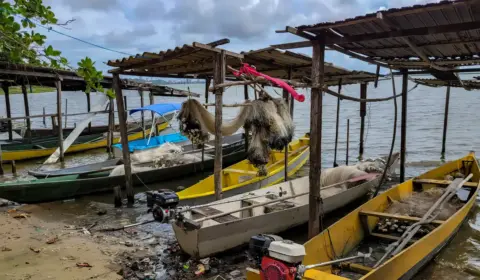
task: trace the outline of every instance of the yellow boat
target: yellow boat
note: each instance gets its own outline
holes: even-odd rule
[[[2,160],[23,160],[50,156],[53,152],[54,153],[58,146],[58,141],[54,138],[50,138],[48,139],[35,141],[30,144],[10,144],[2,145],[2,155],[1,153]],[[97,134],[95,135],[91,135],[79,136],[75,142],[69,148],[65,153],[71,153],[105,147],[107,146],[107,138],[102,134]],[[143,137],[143,132],[139,131],[130,134],[128,137],[128,141],[139,139]],[[168,127],[168,123],[164,122],[157,125],[158,131],[163,130]],[[120,137],[114,137],[114,144],[120,142]],[[151,130],[147,129],[146,132],[147,135]]]
[[[340,220],[321,233],[304,244],[306,254],[301,265],[324,264],[319,267],[306,270],[301,279],[322,280],[363,279],[367,280],[410,279],[440,251],[454,236],[467,217],[469,212],[475,204],[479,190],[480,170],[474,154],[470,154],[455,161],[449,162],[417,177],[400,184],[369,201]],[[453,215],[449,215],[443,219],[437,218],[429,223],[419,227],[423,230],[428,226],[428,231],[421,232],[410,239],[399,240],[402,234],[397,232],[379,233],[380,227],[380,222],[389,226],[386,219],[395,223],[417,223],[421,219],[416,217],[396,215],[385,212],[395,201],[401,201],[421,192],[437,187],[444,188],[448,186],[447,190],[452,190],[452,196],[457,189],[463,194],[464,202],[457,201],[459,207]],[[373,254],[361,264],[361,260],[353,261],[341,260],[349,256],[354,256],[359,251],[367,251],[369,247],[375,249]],[[378,249],[378,243],[391,244],[396,242],[408,244],[404,248],[393,246],[390,254],[382,260],[385,253],[385,247]],[[451,181],[444,180],[448,174],[454,176],[458,172],[467,175],[472,174],[471,178],[465,178],[463,187],[456,189],[462,179]],[[247,272],[247,280],[258,280],[262,279],[258,270],[249,268]],[[336,264],[326,263],[332,261]]]
[[[276,184],[284,180],[285,161],[284,160],[284,151],[272,151],[270,161],[266,166],[267,172],[267,176],[257,176],[257,168],[250,164],[248,160],[244,160],[228,167],[222,170],[222,188],[223,198],[266,187]],[[215,197],[214,188],[214,177],[213,175],[188,188],[177,193],[180,199],[182,204],[203,204],[213,201]],[[288,145],[288,175],[292,176],[305,164],[309,156],[309,147],[310,139],[306,136],[294,141]]]

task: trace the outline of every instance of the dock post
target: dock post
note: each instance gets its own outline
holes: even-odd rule
[[[115,92],[119,122],[120,135],[122,147],[125,176],[126,190],[128,205],[133,207],[134,201],[134,195],[132,177],[131,170],[130,155],[128,145],[128,138],[125,115],[125,108],[123,102],[123,96],[121,88],[121,81],[118,73],[113,73],[113,85]]]
[[[67,128],[67,123],[68,107],[68,99],[66,99],[65,104],[65,120],[64,127]]]
[[[249,137],[249,131],[247,128],[244,132],[245,142],[245,151],[247,154],[249,147],[249,141],[248,143]],[[248,85],[244,85],[244,98],[245,100],[249,100],[249,89]]]
[[[120,186],[116,186],[113,188],[114,194],[114,207],[117,208],[121,207],[122,205],[122,199],[121,188]]]
[[[152,129],[154,129],[155,136],[158,136],[159,135],[157,125],[153,123],[154,117],[154,112],[152,112],[151,115],[152,125]],[[150,90],[149,98],[150,100],[150,105],[154,104],[154,96],[152,91]]]
[[[0,144],[0,175],[4,175],[3,162],[3,154],[2,149]]]
[[[127,96],[123,96],[124,103],[125,109],[124,114],[126,123],[127,123],[128,115],[128,109]]]
[[[87,98],[87,111],[90,112],[91,110],[91,104],[90,93],[85,93]],[[91,133],[92,123],[91,121],[88,125],[88,132]]]
[[[11,173],[15,175],[17,174],[16,168],[16,164],[15,160],[12,160],[10,161],[11,165]]]
[[[349,137],[350,123],[348,118],[347,120],[347,129],[346,146],[346,163],[344,164],[348,165],[349,157]]]
[[[441,152],[443,158],[445,156],[446,148],[446,146],[447,128],[448,122],[449,107],[450,93],[450,85],[447,85],[446,96],[445,106],[444,121],[443,130],[442,147],[442,151]]]
[[[9,141],[12,141],[13,139],[13,130],[11,116],[11,108],[9,96],[9,87],[6,83],[2,83],[2,88],[4,92],[5,96],[6,108],[6,114],[8,119],[8,133]]]
[[[43,124],[45,128],[46,126],[46,111],[44,106],[43,108]]]
[[[214,182],[215,196],[216,200],[222,199],[222,134],[221,130],[222,120],[222,102],[223,88],[219,88],[215,90],[215,143],[214,141],[215,149],[214,174]],[[223,83],[225,79],[226,64],[225,54],[226,56],[224,49],[219,53],[214,53],[214,84],[217,85]]]
[[[107,142],[107,147],[106,149],[110,159],[113,157],[113,146],[112,148],[113,142],[113,133],[115,129],[115,124],[114,119],[115,121],[114,114],[114,103],[113,99],[110,99],[109,104],[108,119],[108,123]]]
[[[25,114],[26,118],[27,128],[26,134],[28,139],[28,141],[30,144],[32,140],[31,133],[31,121],[29,117],[30,115],[28,98],[27,94],[27,90],[25,80],[22,80],[22,84],[21,87],[24,100]]]
[[[322,109],[323,97],[322,90],[324,83],[324,71],[325,39],[324,35],[319,35],[318,39],[312,41],[312,79],[311,99],[310,134],[310,159],[309,182],[309,216],[308,237],[309,239],[319,234],[320,230],[320,217],[322,214],[323,203],[320,191],[321,161],[322,118]]]
[[[141,117],[142,135],[145,140],[146,133],[145,132],[144,111],[142,109],[141,113]],[[139,96],[140,94],[140,99],[141,107],[144,107],[144,103],[143,90],[144,89],[140,88],[138,90]]]
[[[407,118],[407,100],[408,88],[407,90],[408,84],[408,73],[405,71],[403,71],[402,79],[402,103],[401,126],[401,140],[400,163],[400,183],[405,182],[405,172],[406,152],[406,140]]]
[[[285,182],[288,181],[288,159],[289,147],[289,143],[286,144],[284,151],[284,180]],[[289,99],[293,104],[293,97],[289,97],[289,94],[287,90],[283,89],[283,97],[288,107],[290,103],[289,104]],[[290,80],[292,75],[292,70],[290,66],[287,70],[288,76],[287,75],[288,80]],[[293,119],[292,113],[290,112],[292,119]]]
[[[366,106],[366,102],[360,102],[360,113],[361,121],[360,132],[359,159],[363,159],[364,147],[364,134],[365,126]],[[366,99],[367,97],[367,83],[361,83],[360,86],[360,98],[362,99]]]
[[[337,161],[337,151],[338,145],[339,127],[339,122],[340,104],[341,98],[339,97],[337,97],[337,103],[336,122],[335,140],[334,151],[334,158],[333,167],[337,167],[338,166]],[[338,94],[342,93],[341,92],[342,84],[342,79],[339,79],[338,90]]]
[[[58,133],[58,142],[60,153],[60,154],[59,158],[62,163],[64,162],[64,155],[63,136],[62,119],[61,114],[62,116],[62,107],[61,96],[62,98],[61,82],[60,80],[56,80],[55,83],[57,91],[57,116],[58,125],[57,123]]]

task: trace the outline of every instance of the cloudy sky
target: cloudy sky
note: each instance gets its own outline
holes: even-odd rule
[[[298,41],[302,38],[287,34],[275,34],[275,30],[283,29],[287,25],[295,26],[343,19],[379,10],[438,1],[426,0],[245,0],[239,1],[227,0],[78,0],[43,0],[46,4],[51,6],[61,23],[74,18],[76,20],[68,25],[68,29],[54,26],[53,29],[68,35],[114,50],[128,54],[135,54],[147,51],[156,52],[194,41],[205,43],[228,37],[232,43],[221,47],[237,52],[267,47],[271,44]],[[121,58],[125,55],[86,44],[56,33],[39,28],[38,30],[47,35],[47,43],[62,51],[74,67],[81,58],[88,56],[95,60],[98,68],[104,70],[110,69],[105,64],[106,60]],[[327,52],[327,60],[336,64],[350,69],[374,71],[373,67],[335,52]],[[296,50],[310,55],[310,48]]]

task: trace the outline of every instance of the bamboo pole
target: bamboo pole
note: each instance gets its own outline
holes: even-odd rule
[[[60,154],[59,156],[60,162],[64,162],[64,147],[63,143],[64,139],[63,138],[62,117],[61,118],[62,110],[62,106],[61,97],[62,99],[61,81],[57,80],[55,83],[57,91],[57,123],[58,121],[57,125],[58,133],[57,131],[58,137],[58,142]]]
[[[13,139],[13,130],[11,118],[11,108],[9,94],[9,86],[6,84],[2,84],[2,88],[4,92],[5,96],[6,108],[6,114],[8,119],[8,133],[9,141],[12,141]]]
[[[222,103],[223,87],[214,92],[215,94],[215,101],[216,105],[215,110],[215,140],[214,144],[215,148],[214,176],[214,187],[216,200],[222,199],[222,135],[221,131],[222,119]],[[225,62],[225,51],[222,50],[221,53],[214,54],[214,60],[215,66],[214,76],[215,84],[219,84],[224,82],[225,78],[226,63]]]
[[[25,81],[22,81],[22,83],[21,87],[23,95],[25,111],[25,116],[27,117],[31,116],[30,115],[29,104],[27,93],[27,89],[26,86]],[[31,133],[31,120],[28,118],[26,120],[27,125],[27,129],[26,133],[28,140],[28,141],[30,144],[32,140]]]
[[[91,108],[91,104],[90,93],[85,93],[87,98],[87,112],[90,112]],[[91,121],[88,125],[88,132],[91,133],[91,130],[92,126]]]
[[[402,78],[403,76],[402,85],[402,103],[401,126],[401,140],[400,163],[400,183],[404,182],[405,178],[405,173],[406,151],[406,140],[407,118],[407,104],[408,82],[408,74],[404,71]]]
[[[120,133],[122,147],[124,167],[125,171],[125,180],[127,199],[129,206],[133,206],[134,202],[134,195],[132,177],[131,168],[130,155],[128,146],[128,142],[127,125],[125,117],[125,108],[123,102],[123,96],[121,86],[121,82],[120,78],[118,74],[113,74],[113,85],[115,92],[118,113]]]
[[[348,118],[347,120],[347,129],[346,146],[346,165],[348,165],[349,157],[349,136],[350,126],[350,122]]]
[[[361,116],[360,133],[359,158],[361,159],[363,158],[364,148],[364,134],[365,126],[366,106],[366,102],[360,102],[360,118]],[[361,83],[360,86],[360,98],[362,99],[366,99],[367,95],[367,83]]]
[[[333,167],[337,167],[338,166],[337,161],[337,151],[338,145],[339,127],[339,122],[340,104],[341,98],[339,97],[337,97],[337,103],[336,122],[335,143],[334,150],[334,158]],[[338,90],[339,95],[341,92],[342,83],[342,79],[339,79]]]
[[[320,225],[319,218],[322,214],[323,203],[320,192],[321,158],[322,121],[322,91],[324,80],[324,70],[325,38],[321,35],[319,39],[312,41],[312,79],[311,99],[310,134],[310,159],[309,182],[309,220],[308,235],[309,239],[319,234],[320,230]]]
[[[444,121],[443,129],[442,148],[442,152],[441,150],[442,157],[444,157],[446,150],[446,143],[447,131],[448,119],[449,109],[450,91],[450,85],[447,85],[446,96],[445,106]]]
[[[115,129],[114,106],[114,100],[110,99],[109,105],[108,118],[108,123],[107,142],[107,153],[109,154],[109,158],[113,157],[113,133]]]
[[[141,114],[141,118],[142,134],[142,138],[145,138],[146,134],[145,133],[145,125],[144,112],[142,109]],[[140,101],[141,107],[144,107],[144,103],[143,90],[144,89],[140,88],[139,87],[138,92],[140,96]]]

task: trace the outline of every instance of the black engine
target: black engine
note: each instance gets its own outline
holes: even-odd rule
[[[154,219],[160,222],[164,223],[169,221],[174,215],[174,211],[170,211],[174,208],[179,204],[179,198],[177,194],[173,191],[169,190],[160,190],[156,191],[146,191],[147,199],[147,206],[151,209]]]
[[[268,249],[272,241],[279,241],[283,239],[279,236],[267,234],[259,234],[254,236],[253,235],[250,239],[249,244],[249,252],[250,256],[254,259],[257,266],[260,266],[262,259],[265,255],[268,255]]]

